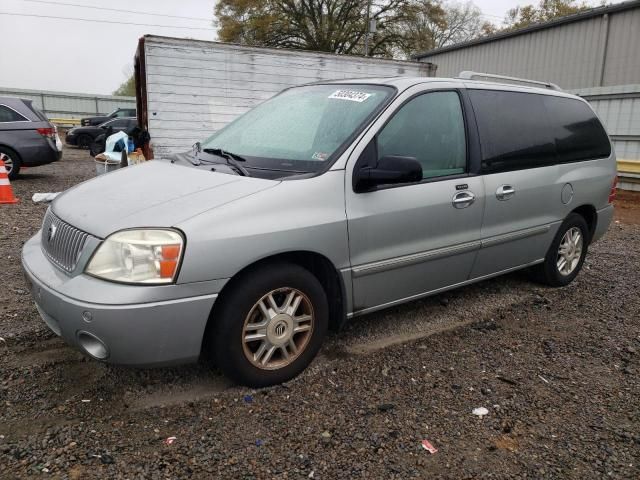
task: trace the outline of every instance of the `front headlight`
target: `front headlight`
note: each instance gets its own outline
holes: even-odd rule
[[[174,282],[183,252],[184,240],[181,234],[173,230],[148,229],[128,230],[115,233],[108,237],[100,246],[91,259],[85,271],[87,274],[111,281],[126,283],[155,284],[164,284]]]

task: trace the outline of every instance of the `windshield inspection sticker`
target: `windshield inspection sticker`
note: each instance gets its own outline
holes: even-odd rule
[[[361,103],[367,100],[367,99],[373,95],[369,93],[355,91],[351,90],[337,90],[328,97],[330,99],[337,99],[357,102]]]
[[[315,160],[323,161],[327,159],[329,155],[327,154],[329,153],[320,152],[316,152],[312,155],[312,159]]]

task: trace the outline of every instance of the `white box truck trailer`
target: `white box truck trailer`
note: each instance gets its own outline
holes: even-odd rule
[[[435,76],[435,64],[419,62],[388,60],[365,57],[332,54],[295,50],[249,47],[224,43],[152,36],[148,35],[140,39],[135,58],[135,75],[138,119],[141,126],[149,131],[151,138],[151,148],[155,156],[187,150],[196,142],[203,140],[244,112],[288,87],[317,81],[350,78],[404,76]]]

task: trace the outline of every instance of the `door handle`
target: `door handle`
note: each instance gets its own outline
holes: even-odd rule
[[[509,185],[501,185],[496,191],[496,198],[499,200],[503,201],[507,200],[511,198],[515,195],[515,189],[513,186]]]
[[[471,205],[475,200],[475,195],[471,192],[467,191],[463,191],[457,193],[453,196],[452,203],[455,208],[460,209],[465,208]]]

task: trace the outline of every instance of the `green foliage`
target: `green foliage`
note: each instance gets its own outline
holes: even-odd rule
[[[537,6],[531,4],[509,10],[505,22],[507,26],[504,30],[513,30],[523,28],[533,24],[546,22],[558,18],[577,13],[590,8],[592,8],[584,2],[579,3],[575,0],[540,0]]]
[[[369,0],[219,0],[214,7],[219,40],[248,45],[301,49],[343,54],[363,54],[367,26],[366,17]],[[384,57],[406,57],[413,53],[468,39],[479,34],[481,30],[480,11],[472,4],[450,4],[437,0],[371,0],[370,18],[376,21],[377,31],[370,36],[369,55]]]
[[[131,76],[120,85],[113,93],[113,95],[120,96],[131,96],[136,97],[135,83],[135,79],[132,73]]]

